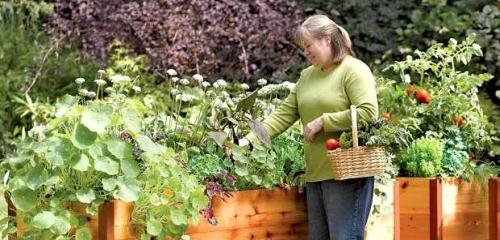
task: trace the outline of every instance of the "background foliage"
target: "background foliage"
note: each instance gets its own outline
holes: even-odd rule
[[[272,1],[186,1],[182,0],[152,1],[82,1],[57,0],[55,6],[54,27],[61,30],[61,34],[79,43],[88,54],[98,59],[105,59],[109,53],[108,45],[115,40],[119,40],[127,44],[138,53],[146,53],[150,59],[154,70],[164,72],[169,68],[175,68],[179,73],[192,74],[198,72],[228,79],[248,81],[250,77],[270,75],[280,79],[297,62],[298,50],[290,40],[290,33],[301,20],[303,15],[295,2],[282,0]]]
[[[44,123],[50,112],[50,108],[47,104],[55,101],[57,97],[64,95],[73,87],[73,81],[77,76],[89,77],[93,75],[96,69],[93,63],[85,58],[65,41],[59,39],[54,43],[43,29],[43,23],[47,22],[53,8],[52,4],[41,1],[2,1],[0,5],[0,129],[2,135],[0,139],[0,158],[12,148],[13,138],[20,135],[23,127],[27,129],[38,123]],[[30,97],[23,95],[29,90]]]

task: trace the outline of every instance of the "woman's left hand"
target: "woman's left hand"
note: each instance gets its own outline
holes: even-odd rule
[[[310,122],[306,125],[304,126],[303,131],[304,140],[307,141],[312,141],[317,133],[323,128],[324,123],[322,118],[321,116]]]

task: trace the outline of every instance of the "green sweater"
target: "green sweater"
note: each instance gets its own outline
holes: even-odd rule
[[[378,108],[374,78],[372,72],[366,64],[352,56],[347,56],[341,63],[324,72],[317,67],[311,66],[302,71],[295,87],[284,101],[263,123],[266,132],[273,138],[285,131],[298,120],[304,125],[322,116],[324,122],[324,128],[318,132],[312,142],[304,142],[306,168],[305,181],[314,182],[332,179],[331,168],[324,143],[329,137],[338,139],[343,130],[351,130],[351,120],[350,105],[356,105],[358,110],[358,121],[362,120],[367,121],[377,118],[378,114]],[[260,140],[251,132],[245,137],[251,142],[255,143]]]

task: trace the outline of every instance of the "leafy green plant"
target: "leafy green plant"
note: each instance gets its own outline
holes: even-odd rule
[[[382,77],[378,79],[380,86],[378,90],[381,110],[386,119],[387,123],[380,128],[385,131],[374,133],[369,139],[374,140],[389,139],[392,134],[394,140],[389,142],[390,150],[398,156],[405,152],[398,149],[405,148],[416,139],[426,137],[429,132],[434,132],[437,138],[445,139],[451,128],[456,130],[461,139],[452,141],[460,141],[465,145],[459,151],[467,151],[466,156],[472,155],[476,159],[483,158],[493,144],[494,139],[490,134],[493,126],[479,104],[478,87],[492,77],[488,74],[473,74],[459,70],[469,63],[474,56],[481,56],[482,52],[480,46],[474,43],[474,35],[470,35],[465,41],[458,43],[455,39],[450,39],[448,45],[438,44],[431,47],[425,52],[415,51],[415,57],[409,55],[406,60],[392,64],[385,71],[392,70],[400,76],[400,80],[393,80],[388,76]],[[465,166],[452,159],[451,147],[449,149],[446,168],[450,170],[447,175],[460,175]],[[453,158],[457,156],[455,151]]]
[[[404,154],[400,164],[401,170],[405,172],[408,176],[423,177],[431,177],[436,176],[442,169],[443,145],[440,140],[432,137],[428,137],[426,138],[422,138],[415,140],[405,154]]]
[[[458,176],[462,176],[465,166],[469,160],[468,150],[467,147],[467,143],[462,136],[458,128],[450,128],[445,135],[446,136],[443,140],[444,147],[443,160],[443,175]]]
[[[122,93],[132,92],[125,88],[131,84],[129,77],[118,75],[109,77],[112,83],[108,98],[101,97],[106,83],[100,71],[96,92],[80,89],[78,97],[65,95],[56,107],[55,118],[47,124],[33,128],[18,147],[16,154],[2,163],[2,167],[8,171],[9,180],[8,189],[9,195],[17,210],[24,213],[24,221],[31,227],[24,238],[33,239],[62,237],[70,238],[70,229],[77,228],[77,231],[87,231],[83,225],[84,221],[76,221],[79,215],[63,207],[65,202],[79,202],[88,205],[87,213],[96,215],[98,206],[106,200],[119,199],[129,202],[137,201],[141,203],[153,201],[150,197],[164,195],[160,202],[173,201],[173,205],[165,205],[162,213],[156,208],[138,208],[138,224],[146,226],[148,236],[177,236],[187,225],[187,219],[196,216],[208,199],[203,195],[204,187],[178,165],[178,157],[173,150],[154,142],[144,134],[142,122],[147,109],[138,98],[128,97]],[[175,191],[175,195],[165,195],[163,187],[168,186]],[[172,211],[176,213],[158,218],[164,211]],[[81,85],[85,80],[80,78],[75,81]],[[175,185],[173,181],[185,178]]]
[[[48,120],[46,115],[51,115],[50,106],[55,104],[54,100],[58,97],[70,92],[75,86],[74,79],[79,76],[92,77],[97,69],[94,63],[88,60],[64,39],[53,39],[43,30],[43,26],[48,20],[53,10],[53,5],[47,1],[34,1],[26,0],[20,1],[8,0],[0,2],[0,58],[0,131],[2,135],[0,139],[0,158],[4,158],[7,153],[14,151],[16,143],[16,138],[24,134],[23,129],[30,129],[38,124],[45,124]]]

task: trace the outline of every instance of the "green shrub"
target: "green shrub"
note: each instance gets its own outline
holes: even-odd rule
[[[416,140],[412,143],[410,147],[407,151],[403,156],[401,167],[401,170],[405,171],[409,176],[420,177],[432,177],[437,176],[442,169],[443,149],[443,145],[440,140],[432,137],[425,137]]]

